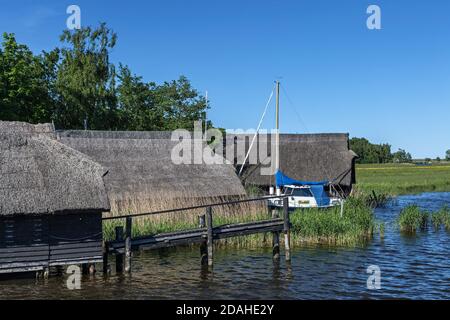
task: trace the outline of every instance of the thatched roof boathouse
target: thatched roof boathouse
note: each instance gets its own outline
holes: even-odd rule
[[[129,132],[107,131],[58,131],[57,135],[60,142],[85,154],[109,170],[109,174],[104,178],[111,205],[111,214],[118,215],[150,212],[239,199],[246,196],[245,191],[231,164],[194,164],[175,164],[171,158],[172,149],[180,142],[171,140],[171,132]]]
[[[280,134],[280,157],[279,162],[281,171],[292,179],[304,181],[330,181],[346,194],[349,194],[356,181],[355,172],[355,161],[358,157],[349,147],[349,134],[335,133],[331,134]],[[254,161],[250,163],[247,159],[241,178],[244,183],[266,188],[275,184],[275,179],[273,175],[262,174],[261,168],[267,168],[274,165],[274,155],[272,158],[271,145],[275,135],[259,135],[248,157]],[[247,153],[254,134],[227,134],[224,145],[224,151],[228,160],[239,170],[244,160],[242,156],[232,151],[242,149]],[[260,146],[264,146],[265,150],[261,151]],[[270,157],[272,162],[268,163]]]
[[[51,266],[102,262],[102,212],[109,211],[109,202],[102,177],[106,174],[105,169],[79,152],[55,140],[53,127],[49,125],[33,125],[0,121],[0,273],[42,270]]]

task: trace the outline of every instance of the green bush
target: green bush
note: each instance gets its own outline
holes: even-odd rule
[[[450,209],[446,206],[445,206],[438,211],[431,214],[431,221],[433,226],[435,230],[439,230],[441,226],[445,226],[443,227],[448,231],[450,231]]]
[[[404,208],[401,212],[397,220],[399,227],[402,232],[415,233],[416,231],[425,229],[427,225],[428,219],[428,213],[422,210],[416,205],[411,205]]]

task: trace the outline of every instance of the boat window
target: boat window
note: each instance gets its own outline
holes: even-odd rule
[[[304,197],[311,197],[313,196],[310,190],[308,189],[294,189],[292,194],[293,196]]]
[[[285,188],[284,193],[284,194],[289,195],[291,195],[293,191],[292,188]]]

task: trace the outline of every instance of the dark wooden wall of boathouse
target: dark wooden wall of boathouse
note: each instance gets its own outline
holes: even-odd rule
[[[44,215],[21,215],[0,217],[0,273],[42,270],[44,268],[52,266],[98,262],[102,262],[102,217],[100,212],[92,213]]]

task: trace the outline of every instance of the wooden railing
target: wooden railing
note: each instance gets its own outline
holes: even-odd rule
[[[125,219],[125,231],[122,225],[115,228],[115,241],[104,241],[103,268],[105,273],[108,272],[108,256],[111,252],[116,255],[116,272],[131,272],[131,267],[132,249],[146,250],[181,245],[186,245],[196,243],[200,243],[200,249],[201,265],[213,266],[214,241],[221,239],[248,235],[253,234],[271,232],[273,236],[272,246],[274,259],[279,259],[280,255],[280,248],[279,241],[281,232],[284,232],[285,256],[287,261],[290,261],[290,225],[288,205],[288,196],[281,196],[270,196],[202,205],[158,211],[120,216],[103,217],[104,221],[110,220]],[[188,230],[165,233],[154,235],[148,235],[132,238],[132,226],[134,218],[192,210],[205,209],[205,214],[199,217],[199,228]],[[266,220],[232,224],[213,227],[213,222],[214,208],[218,207],[258,201],[267,201],[271,199],[283,199],[283,218],[278,218],[278,210],[273,209],[269,210],[270,214],[270,218]]]

